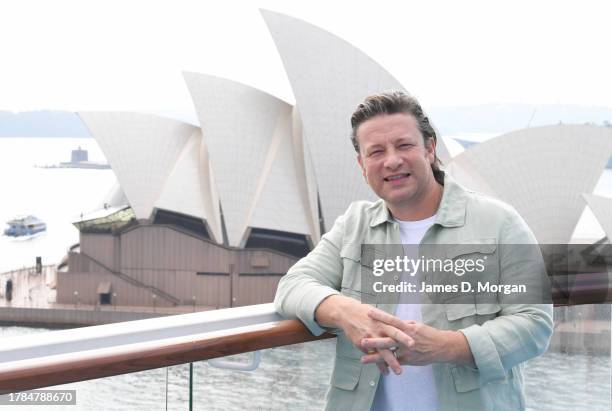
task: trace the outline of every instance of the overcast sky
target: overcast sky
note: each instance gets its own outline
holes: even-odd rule
[[[612,106],[612,1],[606,1],[353,1],[138,1],[18,1],[0,2],[0,110],[122,110],[175,113],[177,117],[194,117],[190,98],[181,76],[183,70],[212,74],[236,80],[260,88],[293,104],[294,96],[271,37],[258,11],[259,7],[288,14],[310,22],[348,41],[375,59],[427,106],[517,102],[541,104],[553,103]]]

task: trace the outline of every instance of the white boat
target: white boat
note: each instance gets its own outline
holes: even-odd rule
[[[4,235],[12,237],[31,237],[36,236],[46,231],[46,223],[34,216],[30,215],[26,216],[19,216],[7,222],[9,227],[4,231]]]

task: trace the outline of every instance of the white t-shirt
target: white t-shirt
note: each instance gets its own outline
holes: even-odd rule
[[[382,375],[378,385],[371,411],[393,411],[397,410],[424,411],[434,411],[438,409],[438,402],[437,393],[432,366],[408,366],[404,365],[401,375],[395,375],[392,371],[387,375]],[[407,221],[395,220],[399,223],[402,245],[416,245],[420,243],[427,230],[433,225],[436,215],[426,219],[417,221]],[[407,294],[403,294],[396,309],[395,315],[400,318],[406,320],[410,319],[418,321],[422,321],[420,304],[402,304],[402,300]],[[406,255],[410,258],[418,258],[416,246],[406,247]],[[400,280],[415,283],[417,276],[412,277],[407,275]]]

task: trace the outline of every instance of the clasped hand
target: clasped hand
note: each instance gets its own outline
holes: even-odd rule
[[[452,353],[448,345],[452,331],[439,330],[422,323],[410,320],[403,320],[377,309],[371,309],[367,312],[368,317],[377,322],[383,336],[370,336],[362,339],[359,346],[368,353],[362,357],[361,361],[366,364],[375,363],[383,374],[388,374],[390,368],[397,374],[401,373],[401,365],[426,365],[436,362],[445,362],[453,360]]]

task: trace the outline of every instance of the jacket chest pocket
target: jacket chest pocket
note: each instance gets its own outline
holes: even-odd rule
[[[473,240],[474,242],[453,245],[448,247],[446,251],[446,258],[453,262],[453,274],[457,277],[459,277],[466,281],[485,280],[499,282],[499,266],[496,239],[492,238],[490,239]]]
[[[373,293],[363,290],[363,283],[367,283],[371,281],[375,265],[375,261],[385,258],[384,253],[371,245],[353,244],[348,244],[343,246],[340,252],[340,256],[342,260],[343,268],[341,287],[344,294],[346,289],[348,293],[353,292],[371,294]]]
[[[487,291],[487,285],[499,284],[500,274],[497,243],[495,238],[485,239],[472,240],[468,243],[456,244],[447,248],[445,254],[446,261],[452,261],[454,271],[442,273],[447,283],[455,286],[458,291],[435,296],[439,302],[443,302],[448,323],[451,329],[460,329],[475,324],[481,324],[498,316],[501,309],[497,293]]]
[[[498,253],[496,239],[492,238],[472,240],[468,243],[463,243],[451,245],[444,245],[444,250],[437,255],[442,255],[443,260],[438,264],[442,269],[437,269],[433,276],[429,275],[428,282],[447,287],[452,292],[435,292],[428,294],[434,302],[449,304],[452,300],[462,303],[476,301],[476,303],[498,303],[497,294],[488,291],[488,285],[499,284],[500,276]]]

